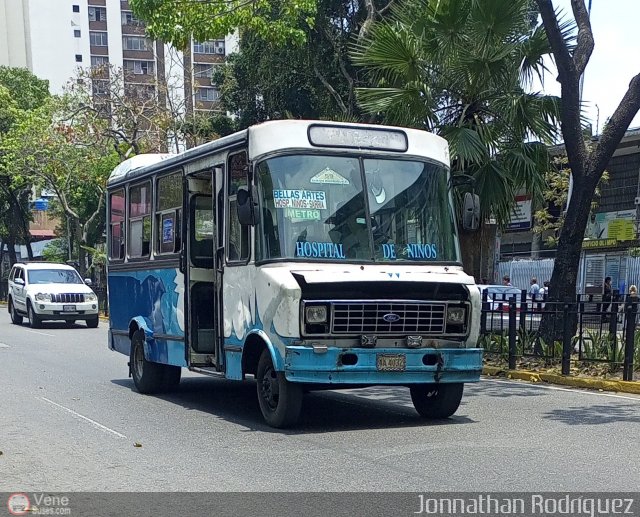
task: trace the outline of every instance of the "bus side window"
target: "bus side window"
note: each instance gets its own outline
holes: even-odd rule
[[[156,253],[163,254],[178,253],[181,248],[181,217],[183,198],[183,192],[182,175],[177,173],[161,177],[157,181],[156,212]]]
[[[151,201],[151,185],[148,181],[140,185],[130,187],[129,192],[129,231],[127,237],[129,256],[134,258],[149,256],[150,252],[151,232],[151,219],[150,215]]]
[[[237,214],[237,204],[236,197],[239,188],[247,188],[248,182],[248,163],[246,151],[229,156],[229,162],[227,188],[228,202],[227,252],[227,257],[230,262],[245,261],[249,258],[250,252],[249,240],[250,228],[240,224]]]
[[[110,236],[109,257],[115,260],[124,259],[124,235],[125,205],[125,198],[124,189],[120,189],[110,194],[110,213],[109,228]]]

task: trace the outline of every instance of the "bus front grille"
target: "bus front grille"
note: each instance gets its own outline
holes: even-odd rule
[[[378,335],[385,334],[415,334],[419,335],[432,334],[445,334],[445,323],[446,303],[389,303],[367,302],[341,302],[332,304],[331,332],[336,335],[369,333]]]

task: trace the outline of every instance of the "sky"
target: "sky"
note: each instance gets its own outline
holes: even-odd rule
[[[631,78],[640,72],[640,0],[591,0],[591,23],[595,42],[595,46],[584,77],[583,101],[586,118],[592,123],[594,131],[599,133],[607,119],[612,115],[627,89]],[[533,84],[533,91],[541,89],[547,94],[560,95],[560,86],[556,79],[556,73],[546,75],[543,85]],[[553,0],[554,7],[562,9],[567,16],[573,17],[569,0]],[[638,113],[629,127],[640,127],[640,114]],[[589,0],[584,2],[588,6]]]

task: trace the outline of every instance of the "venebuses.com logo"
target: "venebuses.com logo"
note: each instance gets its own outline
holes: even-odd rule
[[[7,507],[10,514],[17,516],[22,516],[28,514],[31,508],[31,503],[28,496],[24,493],[14,493],[9,496],[7,503]]]

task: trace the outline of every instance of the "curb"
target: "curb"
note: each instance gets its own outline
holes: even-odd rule
[[[574,377],[566,376],[550,373],[542,373],[525,370],[511,370],[490,366],[483,366],[483,375],[490,376],[503,376],[510,379],[516,379],[536,383],[545,382],[551,384],[555,384],[579,388],[635,394],[640,394],[640,382],[613,380],[594,379],[582,377]]]

